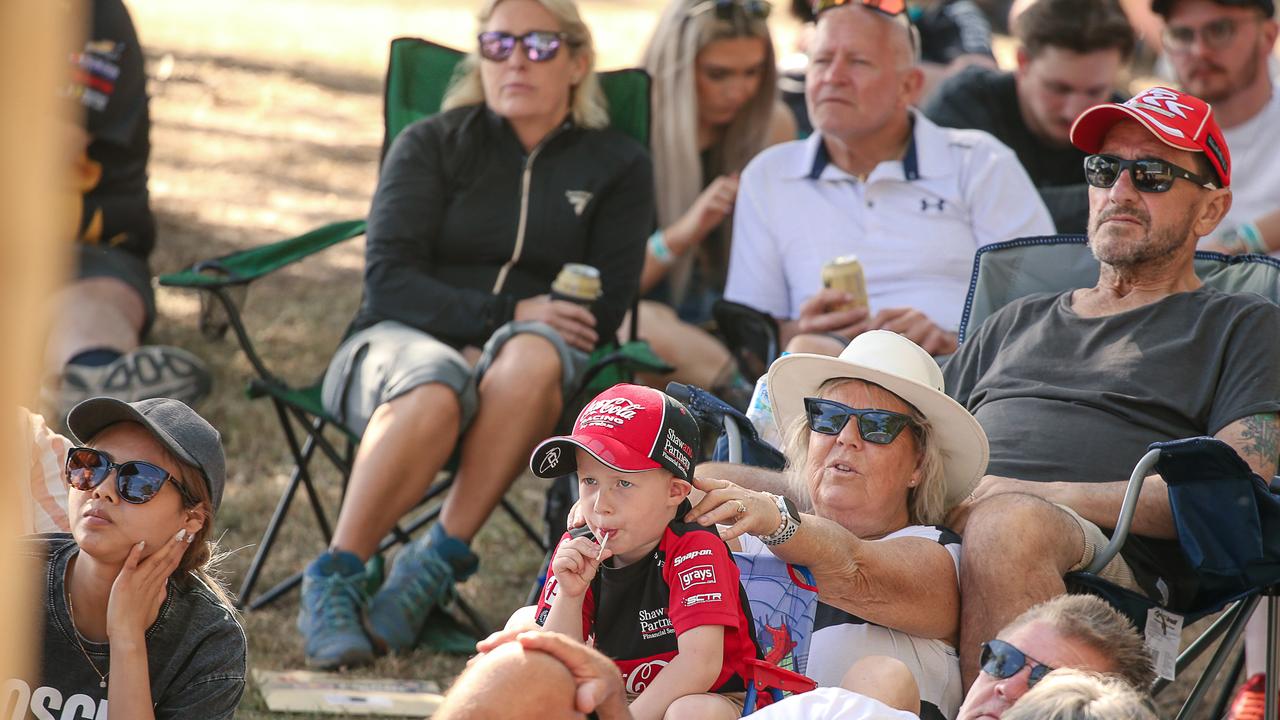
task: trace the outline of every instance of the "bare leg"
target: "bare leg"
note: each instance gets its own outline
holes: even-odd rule
[[[349,551],[366,560],[372,555],[380,541],[401,517],[417,505],[453,451],[460,430],[461,408],[452,389],[438,382],[420,386],[378,407],[371,417],[354,461],[349,487],[341,509],[332,544],[333,549]]]
[[[854,663],[843,677],[840,686],[855,693],[878,700],[888,706],[918,715],[920,714],[920,693],[916,679],[910,669],[898,659],[885,656],[868,656]]]
[[[657,355],[677,369],[670,375],[643,375],[639,380],[648,386],[662,388],[671,380],[710,389],[723,380],[722,376],[733,360],[727,348],[709,333],[680,319],[672,308],[660,302],[642,301],[640,305],[639,322],[640,337],[648,342]],[[625,340],[629,325],[624,321],[618,336]]]
[[[519,643],[512,642],[499,647],[473,661],[449,690],[443,704],[433,715],[438,720],[560,720],[582,715],[575,713],[576,684],[570,670],[557,659],[543,652],[523,649]]]
[[[1040,498],[1021,494],[1001,494],[980,502],[972,509],[963,532],[964,549],[961,561],[961,621],[960,652],[962,680],[966,690],[977,677],[981,643],[995,637],[996,633],[1025,610],[1038,603],[1065,593],[1063,574],[1081,560],[1084,544],[1083,532],[1074,519],[1061,509]]]
[[[478,412],[462,443],[460,463],[455,482],[444,502],[440,522],[449,536],[469,542],[482,526],[516,477],[522,472],[535,445],[554,430],[562,409],[562,371],[558,352],[547,339],[528,333],[514,336],[504,345],[480,382]]]
[[[123,281],[108,277],[94,277],[74,281],[56,294],[50,321],[50,332],[46,346],[46,368],[52,372],[60,371],[72,357],[84,351],[96,348],[109,348],[125,353],[137,347],[141,330],[145,320],[145,306],[142,299],[135,290]]]
[[[741,716],[741,711],[735,703],[720,695],[713,693],[704,693],[700,694],[688,695],[676,699],[667,709],[664,715],[664,720],[734,720]]]
[[[844,349],[844,345],[831,336],[815,334],[800,334],[793,337],[785,349],[790,353],[809,353],[833,356],[838,356]]]

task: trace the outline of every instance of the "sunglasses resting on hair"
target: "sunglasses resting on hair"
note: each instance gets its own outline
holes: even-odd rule
[[[856,429],[863,440],[874,444],[887,445],[893,442],[906,427],[915,428],[918,424],[907,415],[879,409],[857,409],[832,400],[807,396],[804,400],[809,428],[815,432],[828,435],[839,435],[852,417],[857,419]]]
[[[525,57],[532,62],[544,62],[552,60],[565,42],[567,37],[563,32],[541,31],[534,30],[519,36],[504,31],[489,31],[478,34],[479,50],[480,54],[484,59],[497,62],[505,61],[512,55],[518,43],[524,47]]]
[[[1030,657],[1013,645],[997,638],[982,644],[982,653],[980,659],[981,671],[999,679],[1006,679],[1014,676],[1026,666],[1031,666],[1027,681],[1028,690],[1034,686],[1050,672],[1055,669]]]
[[[906,5],[905,0],[813,0],[812,8],[815,17],[825,11],[839,6],[859,4],[890,15],[898,15],[906,12]]]
[[[116,464],[107,453],[93,448],[77,447],[69,451],[65,467],[65,478],[69,485],[85,493],[99,486],[110,474],[112,470],[116,470],[116,487],[119,497],[126,502],[133,504],[144,504],[157,495],[166,481],[171,481],[188,505],[196,503],[170,473],[162,468],[149,462],[133,460]]]
[[[772,4],[766,0],[707,0],[692,6],[686,16],[691,17],[713,9],[720,20],[732,20],[734,8],[739,8],[749,17],[760,20],[766,19],[772,11]]]
[[[1162,193],[1170,190],[1175,180],[1179,178],[1185,179],[1208,189],[1218,189],[1217,183],[1164,160],[1156,159],[1142,159],[1128,160],[1109,155],[1096,154],[1087,156],[1084,161],[1085,179],[1090,186],[1101,188],[1110,188],[1116,183],[1124,170],[1129,170],[1134,187],[1141,192],[1150,193]]]

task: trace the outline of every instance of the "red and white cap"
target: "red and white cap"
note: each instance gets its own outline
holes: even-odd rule
[[[1209,104],[1195,96],[1165,87],[1156,86],[1140,93],[1124,103],[1106,103],[1086,109],[1075,121],[1070,132],[1071,142],[1085,153],[1098,153],[1107,133],[1117,122],[1126,119],[1136,120],[1161,141],[1174,148],[1187,151],[1204,153],[1215,171],[1222,187],[1229,187],[1231,170],[1229,149]]]
[[[697,423],[684,405],[662,392],[651,388],[623,383],[614,386],[595,397],[580,413],[570,435],[553,437],[541,443],[534,451],[530,460],[530,468],[537,477],[554,478],[576,471],[575,449],[583,449],[597,460],[615,470],[630,473],[663,468],[682,480],[691,481],[696,460],[699,436]]]

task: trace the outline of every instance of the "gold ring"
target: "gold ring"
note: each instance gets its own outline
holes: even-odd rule
[[[741,515],[746,513],[747,509],[744,503],[740,500],[736,500],[737,510],[736,515]]]

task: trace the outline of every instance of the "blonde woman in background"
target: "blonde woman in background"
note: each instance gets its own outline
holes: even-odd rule
[[[772,6],[763,0],[675,0],[666,7],[644,56],[644,66],[653,78],[653,118],[651,148],[654,162],[659,229],[649,238],[640,287],[647,299],[640,304],[640,332],[660,356],[677,368],[674,379],[712,389],[725,398],[745,405],[752,388],[739,377],[729,351],[702,327],[710,318],[710,307],[723,291],[728,259],[730,218],[737,192],[739,171],[764,147],[796,137],[794,119],[778,99],[776,57],[766,21]]]

